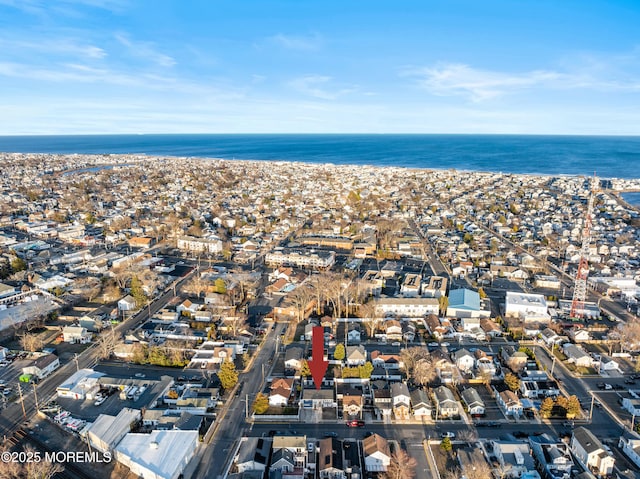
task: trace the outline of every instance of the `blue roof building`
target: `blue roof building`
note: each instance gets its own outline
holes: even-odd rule
[[[448,303],[447,316],[461,318],[473,318],[490,317],[490,310],[484,310],[481,304],[479,292],[464,288],[462,289],[451,290],[448,297]]]

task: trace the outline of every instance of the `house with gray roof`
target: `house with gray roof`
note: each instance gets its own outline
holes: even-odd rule
[[[599,475],[607,475],[612,474],[615,460],[611,453],[604,448],[600,440],[589,430],[582,426],[574,429],[572,435],[570,444],[571,450],[579,462],[587,469]]]
[[[468,409],[468,413],[472,416],[481,416],[485,414],[485,404],[481,397],[476,389],[472,387],[467,387],[469,388],[464,389],[460,394],[462,398]]]

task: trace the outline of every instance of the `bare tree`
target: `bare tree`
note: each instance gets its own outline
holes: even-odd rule
[[[4,479],[50,479],[56,475],[64,471],[64,467],[59,463],[41,460],[43,461],[30,461],[22,463],[18,461],[4,461],[0,462],[0,476]],[[24,449],[25,457],[37,457],[37,451],[28,444]],[[9,451],[3,447],[2,452]]]
[[[41,350],[44,344],[39,334],[26,332],[20,336],[20,344],[23,350],[26,351],[33,352]]]
[[[403,449],[399,449],[391,455],[390,463],[385,472],[378,476],[382,479],[413,479],[416,475],[415,469],[417,465],[416,459],[412,457]]]
[[[96,342],[96,349],[101,360],[102,359],[108,359],[112,355],[119,340],[118,336],[113,328],[108,328],[107,330],[103,331]]]
[[[421,359],[417,361],[414,367],[412,376],[414,380],[417,384],[424,385],[428,384],[434,380],[437,374],[435,366],[429,359]]]
[[[464,476],[468,479],[486,479],[491,477],[492,472],[491,468],[487,462],[483,458],[481,459],[475,460],[466,466],[464,468]]]
[[[378,317],[378,308],[374,300],[363,304],[358,307],[358,316],[363,319],[363,323],[367,331],[367,335],[370,337],[374,337],[382,318]]]
[[[232,315],[227,316],[223,317],[223,325],[227,333],[234,337],[237,336],[238,333],[246,323],[247,319],[246,315],[234,311]]]
[[[197,274],[191,278],[182,288],[183,291],[192,294],[199,297],[201,293],[207,291],[209,284],[209,282],[204,279],[201,274]]]
[[[307,286],[303,285],[299,285],[295,290],[290,293],[287,297],[292,303],[296,309],[297,315],[296,321],[301,322],[304,318],[304,314],[309,303],[313,297],[313,293]]]
[[[636,318],[633,319],[625,323],[619,328],[619,332],[621,349],[631,350],[637,347],[640,342],[640,320]]]
[[[115,281],[120,290],[125,289],[129,281],[133,275],[133,270],[128,268],[119,268],[112,270],[112,277]]]
[[[417,362],[424,359],[428,359],[430,355],[427,349],[419,346],[416,346],[400,350],[400,356],[404,364],[404,368],[407,374],[411,375]]]

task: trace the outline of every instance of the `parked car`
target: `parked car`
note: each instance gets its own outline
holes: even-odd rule
[[[456,436],[454,432],[448,431],[447,432],[443,432],[441,435],[442,438],[447,438],[454,439]]]
[[[349,420],[351,421],[347,421],[346,425],[349,427],[364,427],[365,423],[363,420]]]
[[[328,432],[323,435],[326,437],[338,437],[338,434],[336,432],[330,431],[332,432]]]

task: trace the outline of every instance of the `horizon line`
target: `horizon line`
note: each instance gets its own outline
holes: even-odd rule
[[[127,133],[32,133],[10,134],[0,134],[0,138],[43,137],[112,136],[214,136],[219,135],[256,136],[303,136],[417,136],[509,136],[514,137],[518,136],[539,137],[600,137],[623,138],[640,138],[640,134],[583,133],[464,133],[456,132],[442,133],[388,132],[235,132],[179,133],[155,132],[149,133],[129,132]]]

